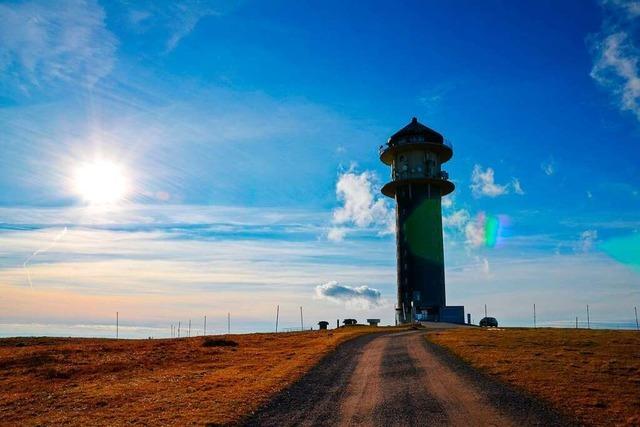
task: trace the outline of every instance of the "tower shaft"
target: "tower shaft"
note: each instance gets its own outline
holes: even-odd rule
[[[432,184],[410,183],[398,187],[396,192],[397,262],[398,304],[396,308],[396,316],[401,323],[405,323],[416,317],[426,313],[424,320],[439,320],[440,308],[445,306],[445,282],[440,187]]]

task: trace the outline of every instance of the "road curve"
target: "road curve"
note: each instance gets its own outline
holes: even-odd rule
[[[428,425],[447,426],[564,426],[573,424],[539,401],[516,391],[477,372],[441,348],[427,342],[422,331],[409,331],[392,334],[363,336],[345,343],[297,382],[276,396],[264,407],[243,422],[247,426],[422,426]]]

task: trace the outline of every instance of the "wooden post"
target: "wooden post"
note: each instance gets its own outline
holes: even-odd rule
[[[230,312],[228,312],[228,317],[227,315],[228,319],[227,319],[228,321],[228,334],[230,334]]]
[[[576,324],[576,329],[578,329],[578,317],[576,317],[575,326]]]
[[[206,336],[206,325],[207,319],[205,314],[204,319],[204,324],[203,331],[203,335]]]
[[[116,339],[120,338],[119,337],[119,314],[120,313],[116,312]]]
[[[586,307],[587,315],[587,328],[590,329],[590,320],[589,311],[589,307],[588,303]]]
[[[276,334],[278,331],[279,314],[279,305],[277,305],[276,319],[275,330]]]
[[[636,325],[636,329],[639,330],[640,330],[640,324],[639,326],[638,316],[637,307],[634,306],[635,315]]]
[[[191,321],[189,318],[188,327],[188,337],[190,337],[191,329]]]
[[[177,337],[180,338],[181,324],[181,322],[179,322],[178,325],[178,332]]]
[[[537,327],[536,322],[536,305],[534,302],[533,307],[533,312],[534,328],[536,328]]]
[[[300,313],[301,327],[301,331],[305,331],[304,330],[303,315],[302,306],[300,306]]]

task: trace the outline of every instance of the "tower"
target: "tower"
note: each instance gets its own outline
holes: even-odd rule
[[[423,125],[414,117],[410,123],[390,137],[386,145],[380,147],[380,160],[391,167],[391,181],[384,185],[381,191],[384,195],[396,199],[397,291],[396,320],[400,323],[406,323],[413,320],[458,321],[460,307],[455,307],[455,317],[445,316],[446,308],[441,198],[454,190],[454,185],[448,178],[448,174],[440,167],[453,156],[452,147],[444,142],[443,135]],[[462,308],[462,319],[460,323],[464,323],[464,308]]]

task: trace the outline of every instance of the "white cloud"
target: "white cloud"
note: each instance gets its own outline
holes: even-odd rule
[[[338,226],[351,225],[357,228],[369,228],[373,227],[379,229],[379,234],[388,234],[394,232],[394,212],[382,195],[378,194],[376,187],[377,178],[373,172],[365,171],[359,174],[350,169],[349,171],[341,174],[336,185],[336,196],[342,205],[334,210],[332,220],[334,227],[328,231],[328,238],[335,241],[344,239],[348,230],[344,227]]]
[[[594,244],[598,237],[597,230],[585,230],[580,234],[580,238],[577,246],[577,250],[584,252],[589,252],[593,248]]]
[[[454,198],[451,196],[446,197],[442,198],[441,202],[441,206],[444,208],[449,208],[453,206],[453,204]]]
[[[198,0],[180,0],[170,2],[138,1],[134,4],[136,8],[129,12],[129,20],[134,28],[138,31],[143,32],[152,29],[160,29],[166,33],[165,54],[175,49],[183,39],[189,35],[203,18],[220,14],[220,12],[209,3]]]
[[[472,221],[470,221],[465,224],[464,231],[466,242],[467,245],[473,247],[479,247],[484,245],[485,241],[485,232],[483,224],[479,224]]]
[[[551,160],[544,162],[541,164],[541,168],[546,175],[550,176],[554,174],[555,172],[555,163],[551,158]]]
[[[328,231],[327,236],[328,240],[335,242],[338,242],[343,241],[348,231],[347,228],[343,227],[333,227]]]
[[[170,51],[174,49],[183,38],[192,32],[200,20],[207,16],[215,15],[216,11],[209,6],[204,5],[199,1],[185,1],[174,4],[175,11],[170,22],[171,35],[167,41],[167,50]]]
[[[512,183],[511,183],[514,193],[520,195],[524,195],[525,193],[522,188],[520,182],[517,178],[513,178]]]
[[[476,164],[473,169],[471,179],[471,183],[470,187],[472,190],[472,194],[476,197],[481,197],[483,196],[494,197],[509,193],[507,185],[499,185],[494,182],[494,170],[489,167],[484,172],[481,165]]]
[[[464,236],[464,241],[467,247],[474,248],[483,246],[485,241],[485,234],[483,222],[481,220],[480,222],[472,220],[470,213],[465,209],[460,209],[453,212],[452,214],[443,216],[443,227],[446,229],[451,229]]]
[[[111,72],[114,64],[117,40],[106,28],[104,11],[94,0],[62,0],[55,2],[41,2],[35,1],[16,4],[0,4],[0,69],[7,78],[18,78],[18,86],[24,87],[24,83],[37,86],[54,80],[79,81],[91,85]]]
[[[365,286],[353,287],[342,285],[335,281],[332,281],[316,286],[315,290],[315,294],[318,299],[326,299],[333,302],[342,303],[350,307],[356,307],[367,308],[373,306],[379,306],[382,302],[382,296],[379,290]]]
[[[517,178],[513,178],[511,183],[503,185],[497,184],[494,177],[494,171],[491,167],[487,167],[484,171],[481,165],[476,164],[473,169],[471,179],[471,183],[470,187],[472,191],[473,196],[477,198],[485,196],[490,197],[494,197],[509,194],[512,189],[517,194],[524,194],[519,181]]]
[[[592,39],[592,48],[594,55],[591,75],[599,84],[613,93],[616,98],[621,110],[632,112],[640,121],[640,72],[639,68],[640,54],[640,47],[637,43],[640,32],[640,11],[640,2],[636,1],[625,2],[619,1],[604,1],[602,5],[605,12],[605,19],[603,23],[601,32]]]
[[[452,214],[443,216],[443,226],[446,228],[452,228],[460,230],[463,230],[465,226],[470,220],[470,216],[469,212],[465,209],[460,209],[453,212]]]
[[[478,257],[477,259],[480,265],[481,270],[485,275],[489,275],[491,271],[489,262],[487,258],[485,257],[481,257],[483,258]]]

